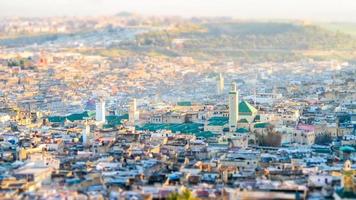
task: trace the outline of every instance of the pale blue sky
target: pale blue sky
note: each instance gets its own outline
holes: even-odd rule
[[[64,15],[69,16],[110,15],[122,11],[134,12],[147,15],[177,15],[186,17],[197,16],[230,16],[242,18],[267,19],[305,19],[317,21],[348,21],[356,22],[356,0],[0,0],[0,17],[23,16],[39,17],[46,16],[60,16]]]

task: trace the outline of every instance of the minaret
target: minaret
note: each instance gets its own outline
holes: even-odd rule
[[[85,122],[82,132],[82,141],[84,146],[87,146],[89,143],[90,131],[90,127],[87,122]]]
[[[256,108],[257,100],[257,76],[258,76],[256,72],[254,83],[254,105]]]
[[[353,192],[354,184],[355,184],[353,178],[353,171],[351,167],[351,163],[350,160],[347,160],[344,164],[343,172],[343,176],[341,182],[341,186],[342,186],[344,191],[347,192]]]
[[[219,75],[217,79],[217,94],[220,95],[223,93],[224,89],[224,79],[221,73],[219,73]]]
[[[137,110],[137,105],[135,97],[134,100],[133,98],[129,105],[129,121],[130,125],[135,125],[135,122],[138,118],[138,114],[139,114]]]
[[[101,123],[105,123],[105,101],[101,100],[100,99],[97,103],[96,101],[96,116],[95,118],[97,122]]]
[[[229,93],[229,125],[230,131],[235,131],[236,129],[237,122],[238,118],[238,93],[236,87],[236,83],[232,83],[231,90]]]

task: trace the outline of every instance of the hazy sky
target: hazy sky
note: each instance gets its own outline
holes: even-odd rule
[[[109,15],[124,11],[134,12],[147,15],[178,15],[187,17],[194,16],[230,16],[243,18],[266,19],[305,19],[321,21],[349,21],[356,22],[356,0],[0,0],[0,17],[17,16],[29,16],[33,17],[52,16],[60,16],[64,15],[69,16]]]

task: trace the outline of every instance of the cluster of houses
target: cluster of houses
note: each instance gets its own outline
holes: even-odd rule
[[[327,132],[305,119],[316,118],[317,113],[311,111],[310,105],[302,105],[285,106],[283,110],[276,106],[278,112],[268,111],[245,100],[237,103],[236,111],[229,109],[234,102],[230,100],[229,105],[219,104],[200,104],[189,102],[179,102],[172,105],[141,111],[139,118],[129,117],[137,112],[120,115],[106,114],[104,121],[98,121],[95,114],[98,110],[72,114],[65,116],[43,116],[39,113],[30,113],[19,110],[12,110],[8,117],[3,116],[4,129],[0,137],[1,160],[0,195],[1,199],[24,198],[54,198],[58,196],[77,199],[105,198],[118,199],[167,199],[173,194],[188,191],[195,197],[201,199],[235,199],[243,197],[249,199],[298,199],[317,198],[354,199],[356,195],[356,158],[354,128],[354,115],[337,115],[338,121],[336,129],[324,128]],[[329,144],[316,143],[317,135],[328,135]],[[26,122],[28,123],[8,126],[11,121]],[[236,115],[236,122],[231,124],[230,117]]]
[[[0,52],[0,199],[48,199],[57,198],[80,199],[166,199],[173,195],[188,191],[193,196],[200,199],[355,199],[356,195],[356,131],[355,80],[351,66],[345,64],[345,70],[326,62],[305,61],[296,63],[261,63],[255,66],[247,64],[237,69],[235,63],[197,62],[189,57],[168,58],[138,55],[124,57],[98,56],[69,52],[57,52],[50,48],[46,52],[5,50]],[[31,25],[25,23],[18,29],[9,31],[21,32],[32,31],[32,26],[44,26],[40,23]],[[236,82],[229,91],[223,88],[231,82]],[[127,105],[132,96],[138,99],[136,109],[136,100]],[[174,46],[179,47],[182,41],[176,40]],[[210,91],[216,85],[218,92]],[[225,73],[226,85],[221,72]],[[313,73],[308,73],[311,68],[315,69]],[[216,72],[220,72],[216,82]],[[185,98],[193,101],[180,101]]]

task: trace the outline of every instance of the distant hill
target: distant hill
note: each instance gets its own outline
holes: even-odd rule
[[[0,39],[0,46],[15,47],[37,44],[54,44],[81,43],[85,44],[92,43],[104,43],[108,46],[93,51],[89,48],[87,52],[91,52],[100,55],[111,57],[126,56],[138,54],[142,55],[170,57],[181,56],[189,56],[199,60],[224,59],[245,62],[288,61],[294,61],[307,58],[322,60],[337,59],[335,60],[356,62],[356,24],[329,23],[317,24],[305,24],[293,22],[258,22],[238,21],[228,18],[208,18],[180,19],[172,18],[150,24],[145,24],[147,19],[138,17],[135,23],[145,26],[137,28],[142,30],[119,28],[105,28],[84,30],[67,34],[54,33],[34,35],[7,36]],[[116,15],[131,17],[135,14],[123,12]]]
[[[328,59],[355,60],[356,56],[353,52],[356,50],[356,39],[350,35],[339,31],[335,32],[315,25],[304,25],[293,23],[250,22],[226,22],[222,23],[215,22],[211,23],[203,23],[199,24],[200,28],[193,31],[171,31],[167,30],[152,32],[140,35],[136,38],[139,44],[146,47],[156,47],[171,46],[172,41],[177,38],[184,39],[184,48],[170,50],[183,55],[191,55],[202,59],[213,56],[220,58],[225,57],[240,60],[256,61],[269,60],[291,60],[303,58],[307,55],[319,59]],[[314,54],[309,54],[311,50]],[[331,55],[329,51],[334,51]]]
[[[124,12],[120,12],[116,14],[116,16],[123,17],[130,17],[135,15],[135,14],[130,12],[126,12],[122,11]]]
[[[192,46],[197,45],[197,46],[201,45],[200,42],[207,42],[203,45],[209,44],[206,46],[218,47],[214,45],[222,45],[225,47],[231,47],[243,49],[265,49],[308,50],[312,49],[325,50],[352,50],[356,49],[356,40],[349,35],[339,32],[331,32],[316,26],[309,26],[281,23],[230,23],[228,24],[210,24],[204,25],[208,28],[208,32],[197,34],[200,39],[191,41],[198,41],[196,42],[192,42]]]
[[[356,23],[320,23],[319,26],[327,30],[333,31],[336,32],[340,32],[348,34],[352,36],[356,37]]]

